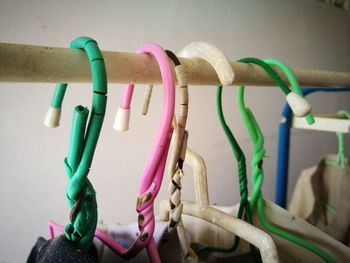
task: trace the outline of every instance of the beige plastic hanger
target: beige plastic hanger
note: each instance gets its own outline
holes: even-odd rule
[[[324,233],[302,219],[295,216],[271,202],[265,199],[265,207],[266,215],[270,222],[281,228],[315,244],[326,251],[339,262],[347,262],[350,258],[350,248],[347,247]],[[281,261],[286,262],[320,262],[320,258],[316,255],[309,251],[275,235],[272,235],[276,243]],[[199,181],[198,177],[203,175],[203,173],[195,176],[195,185],[196,197],[203,196],[208,196],[208,191],[206,179],[202,178]],[[188,205],[188,202],[183,202],[184,208],[183,213],[195,214],[200,214],[202,209],[197,210],[194,206]],[[187,53],[183,51],[179,55],[186,56],[201,57],[200,54],[195,53],[197,43],[191,43],[191,52]],[[227,212],[232,215],[236,215],[238,210],[239,205],[229,207],[215,207],[223,211]],[[257,215],[254,213],[254,223],[256,226],[265,230],[262,226],[258,224]],[[202,169],[206,169],[204,165]]]
[[[239,230],[243,230],[242,225],[236,223],[230,215],[236,216],[238,211],[239,205],[231,206],[209,206],[207,175],[205,163],[201,156],[187,148],[185,161],[193,170],[196,202],[182,201],[183,205],[183,214],[200,218],[215,224],[232,233],[236,233],[235,226]],[[350,248],[337,241],[302,219],[293,215],[286,210],[276,205],[269,200],[265,200],[265,212],[270,222],[311,242],[326,250],[339,262],[348,262],[350,255]],[[291,263],[298,262],[320,262],[320,258],[308,251],[286,240],[272,234],[273,239],[276,243],[281,262]],[[208,235],[209,230],[213,236],[221,236],[211,244],[219,247],[227,245],[227,241],[232,242],[233,239],[231,234],[225,231],[215,228],[208,229],[208,225],[199,221],[188,221],[189,225],[185,220],[185,228],[189,230],[194,240],[199,241],[203,241]],[[160,209],[159,220],[164,221],[168,220],[169,216],[169,204],[168,200],[163,200],[160,205]],[[255,226],[264,229],[260,224],[256,214],[254,214],[253,219]],[[262,251],[258,244],[251,243],[256,246]],[[262,239],[257,234],[256,239]]]
[[[232,213],[229,213],[222,207],[209,206],[209,200],[207,184],[207,175],[205,163],[202,157],[187,147],[186,152],[185,163],[189,165],[193,170],[195,186],[196,200],[195,202],[187,201],[181,201],[183,208],[182,212],[183,214],[202,219],[223,229],[238,236],[257,247],[260,251],[263,262],[279,262],[276,247],[272,238],[265,232],[235,217]],[[170,211],[169,200],[162,200],[160,207],[159,221],[165,221],[169,220],[169,213]],[[191,227],[185,226],[185,228],[198,230],[201,229],[199,236],[208,237],[208,233],[206,233],[208,226],[205,224],[201,224],[196,221]],[[179,238],[182,243],[182,246],[188,246],[183,226],[181,226],[182,233],[178,231]],[[226,240],[233,241],[232,235],[227,235]],[[194,239],[202,241],[198,236]],[[229,212],[231,212],[230,209],[225,209]],[[197,233],[190,232],[194,235]]]
[[[160,220],[168,220],[170,211],[171,222],[179,222],[178,229],[179,237],[183,247],[188,247],[181,219],[181,214],[172,212],[182,210],[182,213],[199,218],[216,225],[238,236],[259,248],[263,262],[279,262],[276,247],[272,239],[268,234],[245,222],[215,208],[209,206],[209,202],[207,186],[206,169],[203,159],[197,154],[187,148],[185,158],[185,162],[189,164],[193,169],[196,177],[195,181],[196,195],[196,202],[185,201],[181,202],[181,183],[180,185],[181,176],[172,179],[169,189],[173,190],[174,180],[177,186],[176,191],[171,191],[170,201],[165,200],[161,203],[160,214]],[[201,57],[208,61],[220,74],[218,74],[220,81],[227,86],[233,82],[234,76],[232,68],[224,55],[219,50],[207,43],[203,42],[197,42],[191,44],[182,51],[179,55],[186,56],[192,56],[196,51],[201,51]],[[196,262],[196,258],[188,254],[187,257],[188,262]],[[170,168],[171,175],[173,173],[172,168]]]

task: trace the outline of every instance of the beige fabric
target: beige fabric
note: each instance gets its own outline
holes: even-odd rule
[[[350,244],[350,166],[343,167],[335,165],[336,155],[329,155],[324,158],[315,166],[304,170],[298,180],[290,202],[289,211],[298,216],[305,219],[312,224],[337,240],[349,246]]]

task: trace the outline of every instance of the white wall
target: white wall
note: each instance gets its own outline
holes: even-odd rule
[[[349,13],[334,9],[312,0],[296,1],[261,0],[211,1],[207,0],[155,1],[85,1],[1,0],[0,5],[0,42],[5,42],[65,47],[77,36],[86,35],[95,38],[103,50],[133,51],[142,43],[152,41],[176,52],[190,42],[200,40],[211,42],[221,49],[229,58],[236,59],[248,56],[281,58],[293,67],[349,71],[350,19]],[[46,129],[41,123],[52,95],[54,84],[27,84],[1,83],[0,135],[0,166],[2,170],[0,188],[0,262],[24,262],[37,237],[41,235],[47,236],[47,219],[53,219],[63,224],[68,222],[69,209],[65,197],[66,177],[62,163],[67,151],[72,108],[76,104],[91,105],[90,85],[70,85],[64,104],[61,126],[55,130]],[[134,98],[131,130],[125,134],[116,134],[111,127],[113,118],[121,96],[121,85],[111,84],[109,88],[109,102],[105,122],[90,174],[90,178],[96,188],[99,207],[99,218],[106,223],[125,223],[136,219],[135,204],[138,182],[148,154],[160,114],[161,89],[156,89],[149,116],[144,117],[140,114],[143,86],[137,87]],[[190,109],[188,127],[190,134],[189,145],[204,156],[208,170],[211,201],[224,205],[237,203],[239,195],[235,163],[229,147],[216,116],[215,105],[215,87],[192,87],[190,91]],[[282,93],[276,88],[255,87],[247,89],[247,102],[253,109],[266,136],[266,145],[270,158],[265,161],[266,174],[264,192],[269,199],[274,199],[274,181],[276,154],[276,137],[280,111],[284,103]],[[314,132],[294,131],[292,135],[291,170],[291,188],[300,169],[314,164],[322,155],[336,150],[336,135]],[[250,162],[251,145],[235,104],[235,88],[225,90],[224,102],[226,116]],[[349,108],[350,95],[319,95],[309,97],[316,113]],[[186,169],[187,175],[184,181],[184,198],[194,198],[190,171]],[[159,199],[165,199],[168,180],[166,175]]]

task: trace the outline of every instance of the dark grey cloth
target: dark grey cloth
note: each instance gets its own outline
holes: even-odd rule
[[[74,246],[73,243],[66,239],[64,235],[62,235],[50,240],[46,240],[42,237],[39,237],[35,245],[32,249],[30,254],[27,260],[27,263],[83,263],[98,263],[97,252],[94,246],[87,252],[82,251]]]

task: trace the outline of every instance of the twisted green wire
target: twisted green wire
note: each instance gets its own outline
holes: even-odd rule
[[[343,133],[338,132],[336,133],[338,140],[338,148],[337,161],[336,159],[337,164],[341,166],[343,168],[346,166],[347,162],[346,158],[344,154],[344,140]],[[350,113],[346,111],[340,111],[337,113],[344,116],[348,119],[350,119]]]
[[[66,196],[71,209],[70,222],[65,229],[65,235],[68,240],[72,241],[81,249],[88,250],[92,244],[97,223],[97,205],[95,191],[88,177],[94,154],[103,122],[106,108],[107,94],[107,76],[103,57],[96,41],[88,37],[79,37],[72,41],[70,47],[84,50],[89,60],[92,78],[93,86],[92,107],[89,122],[89,112],[87,108],[78,105],[74,110],[69,149],[67,157],[64,161],[64,165],[69,182],[66,188]],[[56,85],[55,92],[51,102],[51,107],[55,109],[60,109],[64,98],[67,87],[67,83],[60,83]]]
[[[217,89],[216,98],[217,111],[220,123],[229,142],[238,164],[238,172],[240,191],[240,203],[237,218],[242,219],[245,217],[246,221],[252,224],[252,215],[248,199],[248,185],[246,173],[246,160],[243,152],[236,140],[233,134],[227,124],[223,113],[222,104],[222,86],[219,85]],[[232,252],[236,250],[239,244],[240,239],[236,234],[234,242],[231,246],[226,248],[216,247],[203,247],[195,251],[199,254],[206,252],[218,252],[227,253]],[[253,246],[251,248],[253,253],[257,253],[256,252]]]
[[[234,137],[225,120],[222,108],[222,86],[218,86],[217,93],[217,110],[219,119],[222,127],[228,139],[238,163],[238,171],[240,190],[240,204],[237,218],[242,219],[244,211],[246,212],[247,221],[252,224],[251,211],[247,197],[248,193],[246,170],[246,166],[245,157],[242,151]],[[286,74],[294,92],[302,96],[303,96],[296,78],[291,70],[281,61],[274,59],[265,59],[269,64],[277,66]],[[237,235],[233,244],[230,248],[208,247],[204,247],[197,250],[196,253],[211,252],[233,252],[238,247],[240,238]],[[288,94],[290,91],[286,85],[271,67],[265,67],[265,69],[268,73],[282,88],[285,94]],[[244,62],[253,62],[263,67],[266,64],[254,58],[246,58],[241,61]],[[307,115],[307,123],[313,123],[314,121],[313,115],[311,113]],[[252,195],[254,200],[258,198],[258,187]],[[256,185],[262,185],[262,178],[256,178]],[[265,155],[265,151],[257,152],[257,155]]]
[[[287,232],[269,223],[265,215],[263,198],[261,190],[264,174],[262,166],[266,151],[264,147],[264,140],[263,135],[251,110],[244,105],[244,86],[240,85],[238,89],[238,97],[237,97],[239,109],[246,125],[246,127],[253,143],[253,157],[251,165],[252,165],[252,175],[254,187],[250,200],[251,210],[257,205],[258,215],[263,226],[269,231],[275,234],[311,251],[327,262],[337,262],[328,254],[317,246]],[[240,62],[255,63],[255,59],[248,58],[246,59],[239,60]],[[269,66],[260,62],[255,64],[262,66],[266,70]],[[278,81],[273,77],[274,81],[278,84]],[[272,75],[268,72],[270,76]]]

